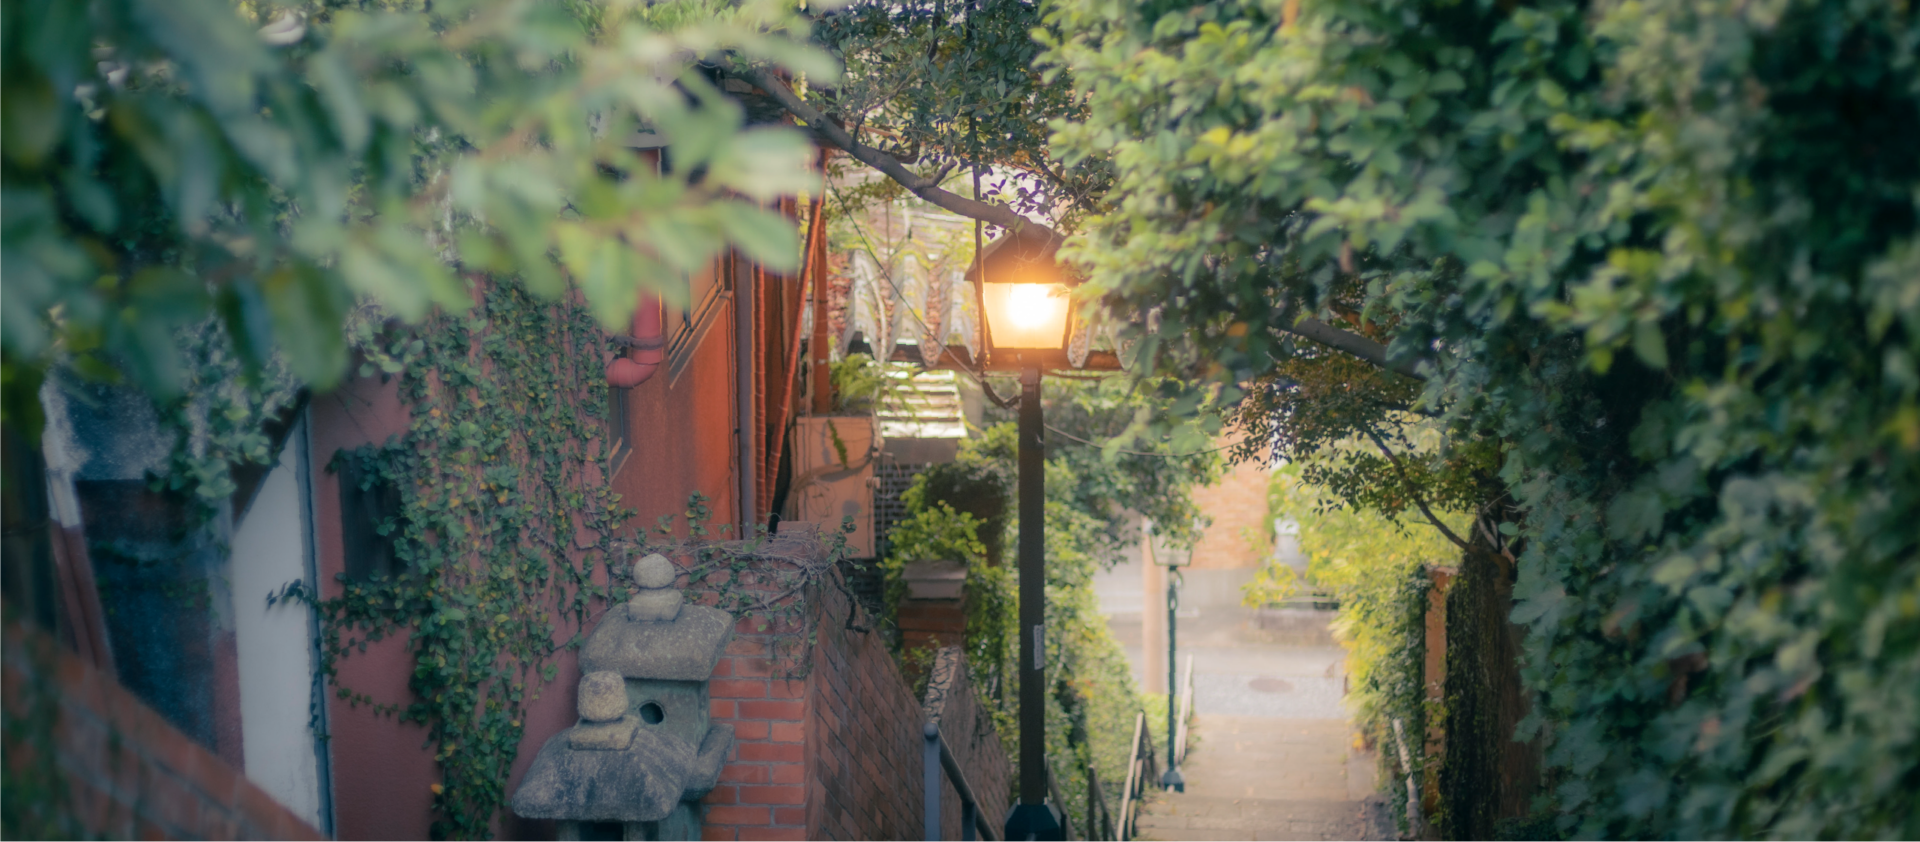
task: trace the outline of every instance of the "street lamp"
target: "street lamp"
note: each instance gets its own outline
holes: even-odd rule
[[[1177,725],[1180,690],[1176,682],[1178,589],[1183,579],[1180,569],[1191,564],[1193,548],[1190,543],[1182,553],[1167,535],[1159,529],[1149,520],[1147,524],[1153,546],[1153,562],[1169,568],[1166,595],[1168,650],[1167,655],[1168,678],[1166,747],[1167,755],[1167,767],[1161,778],[1162,788],[1184,793],[1184,778],[1178,768]]]
[[[1065,836],[1058,805],[1047,805],[1048,777],[1045,744],[1045,682],[1044,435],[1039,381],[1044,368],[1068,368],[1066,352],[1072,320],[1071,282],[1055,261],[1053,235],[1036,227],[1010,232],[982,250],[969,279],[974,283],[986,328],[983,370],[1018,371],[1022,388],[1018,407],[1017,510],[1018,523],[1019,653],[1020,790],[1018,803],[1009,811],[1005,826],[1006,839],[1060,840]]]

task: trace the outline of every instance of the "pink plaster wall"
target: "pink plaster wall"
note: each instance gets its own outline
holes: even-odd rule
[[[733,318],[728,301],[676,380],[665,370],[628,393],[633,451],[612,483],[624,506],[638,510],[631,527],[651,527],[660,514],[681,515],[692,490],[706,493],[717,522],[731,521],[737,497],[734,444]],[[430,786],[441,779],[422,728],[330,696],[328,703],[333,796],[340,839],[425,839],[432,823]],[[323,597],[338,597],[342,585],[335,578],[344,571],[338,476],[324,469],[337,452],[405,434],[411,418],[399,399],[396,382],[362,377],[314,400],[311,414],[316,548]],[[557,680],[541,687],[528,708],[520,751],[507,784],[510,794],[545,740],[574,723],[577,654],[566,650],[556,658]],[[410,699],[408,681],[413,665],[404,634],[373,643],[339,663],[339,683],[382,702],[405,705]],[[496,825],[501,838],[553,838],[550,823],[524,822],[504,811]],[[570,639],[577,629],[562,621],[555,641]],[[596,574],[605,585],[605,567]]]
[[[697,489],[707,495],[716,525],[734,520],[738,490],[735,445],[734,319],[731,301],[723,301],[711,327],[676,381],[665,366],[649,381],[629,390],[632,453],[613,480],[613,488],[621,496],[621,503],[638,511],[631,523],[636,528],[651,529],[660,515],[675,515],[677,527],[684,529],[683,515],[689,494]]]
[[[425,729],[335,697],[330,686],[328,702],[332,783],[337,836],[341,839],[426,839],[431,825],[429,786],[439,780],[439,772],[425,743]],[[326,469],[337,451],[379,442],[405,433],[411,420],[398,395],[398,380],[382,383],[379,378],[356,378],[331,393],[315,397],[311,407],[314,531],[319,583],[323,598],[340,597],[343,587],[336,577],[345,571],[338,476]],[[406,704],[411,700],[407,682],[413,666],[404,635],[373,642],[339,663],[337,683],[385,704]]]

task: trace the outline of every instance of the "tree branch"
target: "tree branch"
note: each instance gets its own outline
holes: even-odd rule
[[[1425,376],[1418,371],[1417,360],[1390,360],[1385,345],[1359,334],[1340,329],[1314,318],[1308,317],[1301,319],[1290,328],[1283,325],[1281,329],[1347,353],[1383,369],[1419,380],[1426,380]]]
[[[809,134],[842,150],[863,163],[878,170],[929,203],[958,215],[1015,231],[1026,229],[1045,232],[1057,243],[1065,238],[1057,230],[1023,217],[1007,206],[964,197],[939,187],[937,179],[929,179],[914,173],[897,159],[881,150],[858,143],[843,127],[806,102],[768,69],[753,71],[752,81],[804,124]],[[1310,317],[1282,329],[1350,354],[1384,369],[1417,379],[1425,380],[1412,361],[1390,362],[1385,346],[1362,335],[1341,329]]]
[[[1439,530],[1445,537],[1465,551],[1471,552],[1472,548],[1469,543],[1463,540],[1434,515],[1422,496],[1414,486],[1411,479],[1401,461],[1377,434],[1368,426],[1362,426],[1363,432],[1372,440],[1398,472],[1403,482],[1407,484],[1410,495],[1416,505],[1429,522]]]
[[[897,159],[880,150],[860,144],[842,127],[808,104],[769,71],[760,69],[753,74],[754,83],[771,94],[786,110],[805,122],[810,130],[858,160],[878,170],[931,204],[962,216],[1013,230],[1036,229],[1059,241],[1064,237],[1049,227],[1025,218],[1004,205],[971,199],[940,188],[936,181],[915,174]]]

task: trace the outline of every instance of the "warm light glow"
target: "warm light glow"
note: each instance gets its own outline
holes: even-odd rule
[[[1014,349],[1054,349],[1064,347],[1067,324],[1069,292],[1065,286],[1058,284],[1007,284],[987,283],[982,291],[989,330],[994,347]]]

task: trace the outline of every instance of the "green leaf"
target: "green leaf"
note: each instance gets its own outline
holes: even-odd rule
[[[1659,324],[1653,321],[1642,320],[1635,323],[1634,327],[1632,345],[1635,352],[1648,366],[1657,369],[1665,369],[1668,365],[1668,359],[1665,338]]]
[[[754,261],[776,272],[789,273],[797,271],[800,265],[800,237],[794,221],[780,213],[736,202],[716,208],[716,216],[731,243]]]
[[[7,156],[29,166],[36,166],[44,160],[62,133],[69,110],[44,79],[18,78],[10,74],[4,85],[4,98],[0,98],[0,143],[4,144]]]

